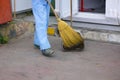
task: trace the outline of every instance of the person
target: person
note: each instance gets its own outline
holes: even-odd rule
[[[48,39],[47,33],[48,23],[49,21],[50,7],[46,0],[32,0],[32,9],[35,20],[35,25],[34,40],[34,46],[38,47],[41,51],[44,56],[53,56],[55,53],[53,49],[52,49]]]

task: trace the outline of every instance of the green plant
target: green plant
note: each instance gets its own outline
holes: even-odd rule
[[[8,43],[9,39],[7,36],[2,36],[0,33],[0,44],[4,44]]]

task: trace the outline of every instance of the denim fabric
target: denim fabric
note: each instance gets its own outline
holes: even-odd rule
[[[50,48],[51,46],[48,39],[47,32],[48,25],[49,19],[50,8],[48,2],[47,4],[46,0],[32,0],[32,9],[35,20],[35,25],[34,40],[34,44],[40,46],[40,48],[41,50]]]

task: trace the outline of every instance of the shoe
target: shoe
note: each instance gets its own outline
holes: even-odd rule
[[[39,49],[40,49],[40,46],[35,44],[34,45],[35,47]]]
[[[45,56],[50,57],[54,55],[56,53],[50,48],[48,49],[46,49],[42,50],[42,54]]]

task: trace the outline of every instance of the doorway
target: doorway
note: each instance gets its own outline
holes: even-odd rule
[[[84,12],[97,13],[101,13],[105,14],[105,12],[106,0],[79,0],[79,12]]]

